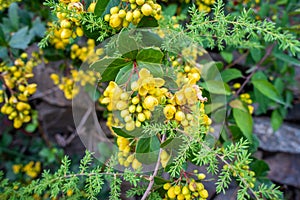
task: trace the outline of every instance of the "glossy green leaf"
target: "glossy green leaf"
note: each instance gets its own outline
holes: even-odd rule
[[[243,77],[243,76],[240,70],[232,68],[233,69],[227,69],[221,72],[221,76],[223,81],[227,83],[228,82],[235,79]]]
[[[155,186],[156,185],[162,185],[171,181],[164,179],[163,178],[159,176],[155,176],[154,179]]]
[[[255,173],[256,177],[263,177],[267,176],[267,174],[270,169],[268,165],[265,161],[261,160],[256,160],[250,164],[251,170],[253,170]]]
[[[233,100],[229,103],[230,107],[239,109],[243,111],[247,112],[247,110],[243,104],[241,100],[237,99],[236,99],[234,100]]]
[[[278,110],[274,110],[271,115],[271,124],[274,131],[277,131],[279,129],[283,122],[283,118],[281,114],[280,114]]]
[[[98,0],[95,6],[95,10],[94,11],[95,15],[100,17],[105,12],[106,8],[108,5],[110,1],[111,0]]]
[[[266,80],[262,80],[256,79],[258,80],[252,80],[252,83],[256,89],[258,89],[262,94],[278,103],[284,104],[284,103],[281,96],[279,94],[275,87],[269,82]]]
[[[233,108],[233,115],[237,125],[240,129],[245,137],[250,141],[248,142],[252,142],[252,137],[253,125],[253,121],[252,117],[249,112],[246,112],[242,110],[237,108]]]
[[[140,138],[137,143],[136,149],[136,153],[145,153],[154,152],[160,149],[160,144],[159,140],[155,134],[154,136],[145,138]]]
[[[128,62],[128,60],[123,58],[116,58],[111,57],[107,58],[104,58],[100,60],[93,63],[90,67],[101,74],[101,81],[107,81],[114,80],[118,73],[120,69],[127,65],[128,65],[133,62]]]
[[[161,63],[164,56],[163,52],[158,48],[156,47],[148,47],[150,48],[145,48],[139,51],[136,58],[137,61],[152,63]]]
[[[132,75],[133,77],[133,64],[130,64],[122,68],[121,69],[118,73],[115,79],[115,82],[119,85],[121,85],[127,82],[131,77]]]

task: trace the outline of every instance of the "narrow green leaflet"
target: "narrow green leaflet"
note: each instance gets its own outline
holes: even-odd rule
[[[137,61],[153,63],[161,63],[164,56],[163,52],[158,48],[157,47],[153,47],[151,48],[145,48],[139,51],[136,58]]]
[[[277,131],[279,129],[283,122],[283,118],[278,110],[274,110],[272,113],[271,118],[271,124],[274,131]]]
[[[292,57],[280,52],[276,53],[273,53],[274,56],[280,60],[281,60],[290,64],[300,67],[300,61],[297,59]]]
[[[9,42],[9,46],[13,48],[20,49],[26,49],[31,40],[33,36],[33,35],[28,34],[28,28],[27,26],[20,29],[15,33],[12,36]]]
[[[229,69],[225,70],[221,72],[221,76],[224,82],[226,82],[226,83],[232,80],[243,77],[243,76],[240,70],[236,69]]]
[[[207,81],[200,85],[208,91],[213,94],[222,94],[227,95],[231,94],[230,89],[230,87],[225,83],[221,81],[214,80],[211,80]]]
[[[122,57],[128,58],[132,60],[133,60],[136,58],[138,51],[138,47],[137,43],[134,38],[133,38],[129,35],[133,33],[131,33],[127,31],[123,32],[122,32],[118,35],[117,46],[117,47],[119,51],[122,55]]]
[[[258,79],[254,79],[256,80],[252,80],[252,83],[256,89],[258,89],[262,94],[278,103],[285,104],[282,99],[282,98],[279,94],[275,87],[269,82],[266,80]]]
[[[253,125],[253,121],[252,117],[248,111],[246,111],[246,112],[242,110],[237,108],[233,108],[233,115],[238,127],[239,127],[245,137],[252,143],[252,137]]]
[[[125,132],[120,128],[112,127],[113,131],[119,136],[126,138],[132,138],[134,137],[130,135]]]
[[[109,58],[104,58],[100,60],[93,63],[90,67],[101,74],[101,81],[107,81],[114,80],[118,73],[120,69],[129,64],[133,62],[128,62],[128,60],[123,58],[115,58],[111,57]]]

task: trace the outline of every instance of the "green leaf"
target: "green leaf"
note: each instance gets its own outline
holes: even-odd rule
[[[108,58],[104,58],[100,60],[93,63],[90,67],[101,74],[101,81],[107,81],[114,80],[118,73],[120,69],[129,64],[133,62],[129,62],[127,59],[121,58],[116,58],[110,57]]]
[[[155,136],[144,138],[140,138],[137,143],[136,149],[136,153],[145,153],[154,152],[160,149],[160,143],[156,135],[153,135]]]
[[[274,131],[277,131],[279,129],[283,122],[283,118],[278,110],[274,110],[271,115],[271,124]]]
[[[94,14],[99,17],[102,16],[103,13],[105,12],[106,8],[108,5],[110,1],[111,0],[98,0],[95,6]]]
[[[221,72],[221,74],[222,80],[227,83],[228,82],[234,79],[240,78],[243,77],[243,76],[240,70],[236,69],[228,69]]]
[[[288,63],[299,67],[300,65],[300,61],[297,59],[296,59],[293,57],[280,52],[275,52],[277,53],[273,53],[274,56],[280,60],[281,60]]]
[[[139,51],[136,58],[137,61],[153,63],[161,63],[164,56],[163,52],[160,49],[156,47],[148,47],[150,48],[145,48]]]
[[[142,70],[140,69],[145,68],[149,70],[154,77],[163,77],[163,70],[161,66],[161,64],[153,63],[143,62],[139,61],[137,62],[138,64],[138,70]]]
[[[128,134],[125,132],[120,128],[112,127],[113,131],[119,136],[126,138],[133,138],[133,136]]]
[[[27,48],[33,36],[28,34],[28,27],[26,26],[14,33],[9,42],[9,46],[13,48],[19,49],[23,49],[23,50]]]
[[[178,86],[174,79],[168,76],[163,76],[164,81],[165,79],[165,83],[164,87],[165,87],[172,91],[173,89],[174,91],[178,90]]]
[[[241,130],[244,136],[248,139],[251,144],[252,142],[252,137],[253,125],[253,121],[252,117],[249,112],[242,111],[242,110],[237,108],[233,108],[233,115],[237,125]]]
[[[263,177],[267,176],[267,174],[270,169],[268,165],[265,161],[261,160],[256,160],[250,164],[251,170],[253,170],[255,173],[256,177]]]
[[[244,106],[241,100],[237,99],[234,99],[236,100],[233,100],[229,103],[230,107],[242,110],[242,111],[247,112],[247,110]]]
[[[231,63],[233,60],[233,56],[232,52],[230,52],[222,51],[220,54],[224,60],[228,63]]]
[[[284,90],[284,86],[285,88],[284,83],[282,79],[282,78],[279,77],[275,79],[274,84],[275,87],[279,93],[280,94],[282,94]]]
[[[261,59],[262,57],[262,53],[260,49],[258,48],[254,48],[256,49],[251,49],[250,51],[251,57],[252,57],[254,61],[258,63]]]
[[[222,94],[227,95],[231,94],[230,89],[230,87],[225,83],[221,81],[215,80],[211,80],[207,81],[200,85],[204,88],[210,93],[215,94]]]
[[[268,109],[269,102],[271,101],[270,99],[266,98],[265,97],[258,89],[254,88],[254,94],[255,100],[258,104],[259,105],[257,110],[255,110],[255,113],[258,114],[266,113]]]
[[[177,6],[178,8],[177,4],[171,4],[167,6],[163,11],[163,15],[172,17],[173,16],[176,14]]]
[[[39,124],[31,123],[29,124],[27,124],[25,128],[26,131],[30,133],[32,133],[37,129],[38,125]]]
[[[45,33],[46,29],[44,23],[42,23],[40,17],[37,17],[32,23],[32,27],[29,32],[31,33],[29,34],[35,35],[33,36],[43,37]]]
[[[147,164],[152,164],[156,162],[157,160],[160,147],[160,143],[156,135],[154,135],[154,136],[146,138],[140,138],[137,143],[136,150],[136,158],[141,162]]]
[[[123,57],[128,58],[132,60],[134,60],[135,59],[138,52],[138,46],[135,40],[135,39],[130,36],[130,32],[128,31],[123,31],[125,32],[121,32],[118,36],[117,45],[119,51],[122,55]]]
[[[133,66],[134,65],[130,64],[126,66],[122,68],[121,68],[117,75],[115,79],[115,82],[119,85],[121,85],[127,82],[128,80],[129,82],[130,76],[134,75],[132,74],[133,72],[132,73],[133,67]]]
[[[11,135],[7,133],[4,133],[2,136],[1,142],[0,143],[2,147],[7,147],[11,144],[12,140],[13,139]]]
[[[252,80],[252,83],[256,89],[258,89],[262,94],[278,103],[284,104],[284,103],[281,97],[275,87],[269,82],[266,80],[258,79],[256,80]]]
[[[5,46],[7,44],[5,35],[0,25],[0,46]]]
[[[156,185],[162,185],[171,181],[164,179],[159,176],[155,176],[154,179],[155,186]]]
[[[12,3],[9,8],[8,11],[8,15],[10,22],[11,27],[15,30],[18,30],[19,26],[19,20],[18,11],[18,7],[17,3]]]
[[[144,16],[140,21],[138,25],[137,26],[138,28],[145,27],[158,27],[158,23],[156,19],[154,17],[150,16]]]

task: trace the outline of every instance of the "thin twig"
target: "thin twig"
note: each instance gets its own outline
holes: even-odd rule
[[[162,149],[161,147],[159,153],[158,157],[154,171],[152,175],[151,177],[150,175],[150,181],[148,186],[141,200],[146,200],[146,199],[150,192],[153,186],[154,182],[154,178],[157,174],[159,168],[160,162],[160,157],[162,150]],[[163,134],[161,142],[163,143],[165,139],[166,135],[167,134]]]

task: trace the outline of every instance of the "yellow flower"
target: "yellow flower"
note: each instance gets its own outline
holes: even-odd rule
[[[14,173],[17,174],[21,171],[22,165],[23,164],[14,164],[12,167]]]

